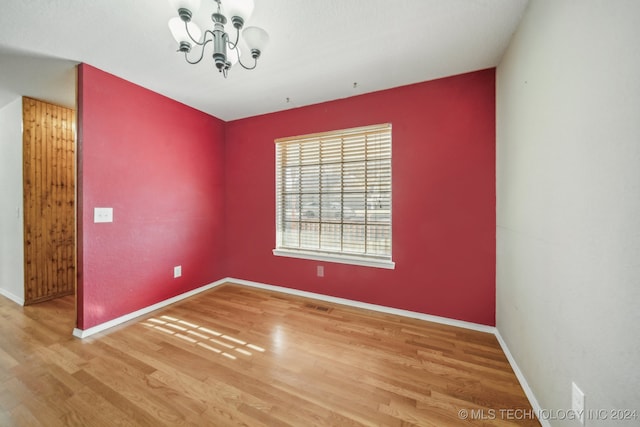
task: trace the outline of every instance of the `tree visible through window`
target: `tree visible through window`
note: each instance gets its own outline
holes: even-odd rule
[[[326,259],[347,262],[363,260],[365,265],[391,264],[391,124],[385,124],[276,140],[276,218],[277,241],[275,253],[281,255]]]

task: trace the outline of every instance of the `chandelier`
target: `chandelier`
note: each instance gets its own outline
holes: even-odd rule
[[[211,0],[217,3],[216,11],[210,16],[213,23],[213,29],[206,29],[203,34],[200,28],[192,21],[192,17],[197,11],[200,6],[200,0],[170,0],[172,4],[178,13],[178,17],[170,19],[168,25],[173,36],[179,44],[178,51],[184,53],[186,61],[190,64],[197,64],[203,59],[206,45],[212,42],[213,48],[213,58],[215,65],[225,78],[232,65],[239,63],[244,69],[253,70],[257,65],[257,61],[269,40],[269,36],[263,28],[253,27],[246,27],[242,32],[242,39],[240,35],[245,23],[249,19],[254,7],[253,0],[225,0],[224,8],[221,0]],[[247,64],[243,62],[244,54],[240,50],[240,43],[241,39],[247,45],[253,63]],[[235,30],[235,34],[230,34],[225,31],[225,25],[230,21]],[[200,51],[193,57],[189,57],[192,50]]]

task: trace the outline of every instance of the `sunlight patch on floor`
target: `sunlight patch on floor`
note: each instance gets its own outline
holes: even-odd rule
[[[158,318],[151,318],[144,320],[141,324],[154,330],[167,334],[194,345],[233,360],[237,359],[236,355],[230,353],[231,351],[251,358],[253,354],[250,350],[261,353],[266,351],[264,348],[237,338],[199,325],[185,320],[169,316],[163,315]],[[220,349],[221,346],[224,350]]]

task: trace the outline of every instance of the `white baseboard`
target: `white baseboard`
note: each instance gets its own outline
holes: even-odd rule
[[[422,320],[469,329],[481,332],[494,333],[495,327],[480,324],[437,316],[384,306],[336,297],[289,288],[233,278],[226,278],[228,282],[294,295],[359,308],[395,315]]]
[[[226,283],[230,283],[268,290],[298,296],[364,309],[437,323],[454,326],[476,331],[494,334],[507,358],[535,413],[540,414],[542,410],[533,392],[529,386],[523,373],[519,368],[508,347],[496,327],[437,316],[352,300],[268,284],[234,278],[225,278],[212,283],[136,311],[82,331],[76,327],[73,332],[74,337],[85,338],[169,305]],[[539,419],[543,427],[552,427],[547,419]],[[7,295],[0,288],[0,293],[15,301],[11,296]]]
[[[542,409],[537,400],[524,375],[518,366],[506,343],[503,339],[498,329],[496,327],[495,335],[513,370],[531,405],[533,410],[537,416],[543,413]],[[551,427],[549,420],[537,418],[543,427]]]
[[[21,298],[14,294],[4,289],[0,288],[0,295],[2,295],[6,297],[16,303],[22,306],[24,306],[24,298]]]
[[[135,318],[149,313],[192,296],[220,285],[228,281],[228,279],[223,279],[176,296],[136,311],[111,320],[84,330],[76,328],[73,331],[73,336],[82,339],[103,331],[126,322]]]
[[[359,308],[390,314],[448,325],[488,333],[495,334],[495,327],[416,312],[336,297],[284,287],[234,278],[224,278],[212,283],[127,314],[84,330],[74,328],[73,335],[78,338],[85,338],[159,309],[225,283],[231,283],[309,298]]]

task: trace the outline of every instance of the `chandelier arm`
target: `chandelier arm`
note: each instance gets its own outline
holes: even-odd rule
[[[205,40],[202,44],[199,44],[201,47],[200,57],[196,60],[195,61],[191,61],[188,57],[188,52],[185,51],[185,58],[186,62],[193,65],[198,63],[202,60],[204,56],[205,46],[212,41],[210,38],[209,40]]]
[[[237,49],[239,41],[240,35],[240,29],[236,27],[236,36],[234,44],[229,41],[227,42],[228,44],[229,49],[234,50],[232,49]]]
[[[244,69],[251,70],[255,69],[257,65],[257,62],[258,58],[256,57],[254,57],[254,62],[253,66],[249,67],[243,64],[240,58],[240,56],[238,56],[238,62]]]
[[[188,22],[184,20],[185,28],[186,32],[189,37],[193,43],[200,46],[204,46],[207,42],[206,37],[207,37],[207,33],[210,33],[213,38],[213,34],[211,30],[206,30],[204,33],[203,37],[203,41],[201,42],[195,39],[191,34],[189,30]]]

